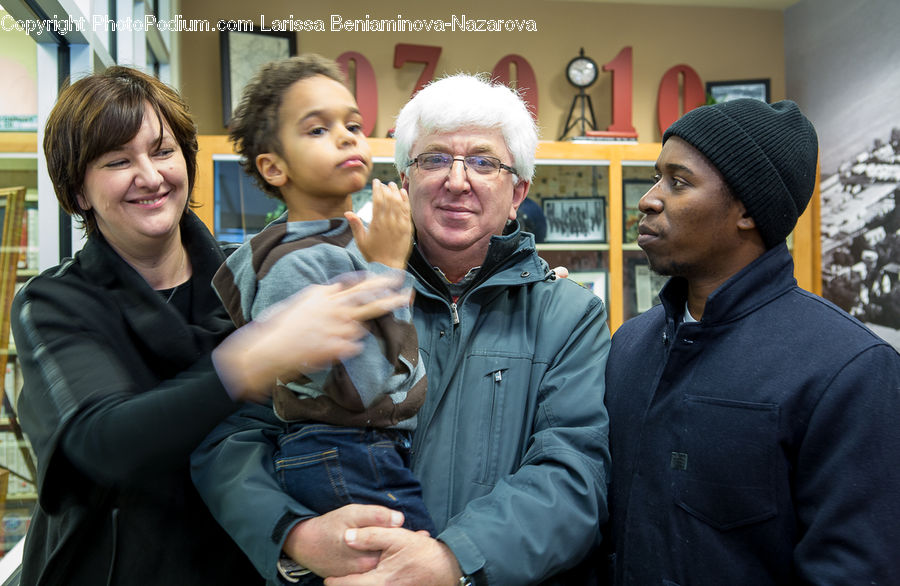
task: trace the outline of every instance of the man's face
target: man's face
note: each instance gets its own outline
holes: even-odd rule
[[[651,269],[662,275],[681,276],[690,279],[726,279],[739,270],[746,262],[737,251],[745,244],[755,226],[752,219],[744,216],[745,209],[742,203],[731,195],[720,173],[699,151],[678,137],[671,137],[665,143],[656,164],[657,181],[639,201],[639,210],[647,215],[640,221],[638,243],[647,255]]]
[[[413,164],[401,177],[409,194],[412,214],[417,233],[417,242],[427,258],[435,258],[442,252],[466,253],[463,256],[480,259],[473,266],[479,264],[486,254],[491,236],[501,234],[508,219],[515,219],[517,209],[526,196],[529,185],[528,181],[517,181],[517,177],[505,170],[483,176],[472,170],[465,170],[462,160],[454,161],[449,171],[445,169],[426,171]],[[410,158],[426,152],[446,153],[456,157],[483,155],[499,158],[506,165],[514,166],[500,129],[468,129],[464,128],[453,132],[423,135],[413,145]]]

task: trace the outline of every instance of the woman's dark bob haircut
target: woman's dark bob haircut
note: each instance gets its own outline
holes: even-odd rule
[[[91,162],[105,153],[123,146],[136,136],[141,126],[147,105],[155,113],[160,123],[160,143],[163,126],[168,127],[180,147],[186,163],[189,193],[192,192],[197,170],[197,130],[186,104],[176,91],[159,80],[136,69],[114,66],[101,73],[93,74],[80,79],[62,91],[47,121],[43,145],[49,172],[60,205],[68,215],[78,218],[88,237],[98,229],[93,210],[83,210],[78,201],[78,195],[82,193],[86,170]]]

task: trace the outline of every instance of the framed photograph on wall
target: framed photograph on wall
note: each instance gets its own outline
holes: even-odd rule
[[[239,31],[238,32],[226,31],[220,32],[220,46],[223,108],[223,124],[227,128],[231,119],[234,108],[238,105],[245,85],[263,64],[275,60],[295,55],[297,51],[295,32],[267,31]]]
[[[636,302],[636,309],[638,313],[643,313],[659,302],[658,297],[659,292],[669,279],[668,277],[660,275],[652,271],[648,264],[642,263],[634,264],[634,275]]]
[[[599,197],[568,198],[562,197],[548,197],[543,199],[543,210],[547,225],[546,242],[606,242],[606,211],[605,198]]]
[[[770,99],[770,79],[752,79],[750,80],[718,81],[711,81],[706,83],[706,93],[717,103],[724,102],[740,98],[750,98],[760,100],[768,103]]]
[[[608,301],[608,280],[606,271],[599,271],[595,272],[576,272],[570,273],[568,278],[586,288],[602,299],[606,304]]]
[[[640,200],[643,196],[655,183],[649,179],[623,179],[623,234],[624,242],[629,243],[636,243],[638,234],[638,224],[643,215],[639,210],[638,205]]]

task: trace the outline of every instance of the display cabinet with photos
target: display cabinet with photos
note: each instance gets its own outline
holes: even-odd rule
[[[658,303],[657,294],[665,279],[650,271],[645,256],[637,244],[638,201],[653,183],[654,164],[661,147],[659,143],[597,143],[551,142],[539,143],[535,176],[528,197],[519,209],[518,217],[526,229],[535,234],[539,253],[552,267],[565,266],[570,272],[570,277],[604,299],[607,305],[611,330]],[[240,242],[255,234],[280,212],[280,202],[266,196],[241,172],[238,160],[225,136],[200,136],[199,168],[194,198],[200,205],[196,212],[220,239]],[[817,293],[821,291],[818,221],[818,197],[817,193],[789,241],[795,258],[795,273],[801,287]],[[393,164],[393,139],[369,139],[374,157],[373,176],[385,182],[399,180]],[[365,217],[365,206],[371,195],[368,187],[354,196],[354,208]]]

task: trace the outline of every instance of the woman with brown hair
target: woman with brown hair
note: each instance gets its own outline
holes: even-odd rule
[[[87,240],[81,252],[30,281],[16,297],[12,312],[13,329],[25,382],[18,405],[21,422],[37,454],[39,499],[26,540],[21,584],[187,584],[253,584],[263,580],[209,514],[190,481],[189,455],[205,435],[241,401],[266,401],[275,379],[289,380],[359,351],[360,321],[385,313],[404,302],[384,281],[368,280],[352,288],[318,287],[286,301],[271,314],[236,331],[209,284],[226,255],[189,207],[196,172],[197,132],[187,108],[177,93],[156,79],[133,69],[114,67],[75,82],[62,93],[47,122],[44,145],[50,175],[62,209],[82,222]]]

